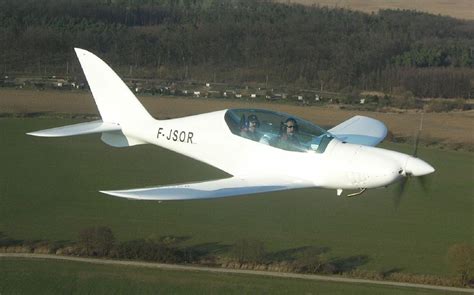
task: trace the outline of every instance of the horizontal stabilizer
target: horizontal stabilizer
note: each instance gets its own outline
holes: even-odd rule
[[[27,133],[29,135],[43,137],[59,137],[89,134],[116,131],[120,131],[121,127],[117,124],[111,123],[106,123],[99,120],[95,121],[71,125],[43,130]]]
[[[364,145],[369,146],[375,146],[379,143],[386,137],[387,133],[387,129],[385,125],[380,121],[368,117],[362,116],[355,116],[328,130],[329,132],[340,140],[348,143]]]
[[[234,177],[230,178],[204,182],[156,187],[138,189],[115,191],[101,191],[102,193],[122,198],[144,200],[157,200],[161,201],[168,200],[185,200],[200,199],[217,198],[251,194],[278,191],[312,186],[311,184],[300,181],[287,179],[274,179],[250,178],[246,179],[242,178]]]

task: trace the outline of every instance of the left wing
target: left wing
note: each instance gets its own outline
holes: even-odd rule
[[[313,187],[314,184],[297,179],[292,179],[288,177],[282,178],[274,178],[270,177],[264,178],[257,178],[251,177],[247,178],[235,177],[230,178],[203,182],[156,187],[126,190],[116,191],[100,191],[109,195],[130,199],[149,200],[157,200],[161,201],[168,200],[186,200],[199,199],[218,198],[259,193],[269,192],[309,187]]]
[[[380,121],[368,117],[362,116],[355,116],[328,130],[328,131],[342,141],[350,143],[371,146],[375,146],[379,143],[386,137],[387,133],[387,129],[385,125]]]

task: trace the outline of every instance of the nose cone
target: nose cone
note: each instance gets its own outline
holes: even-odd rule
[[[355,156],[350,159],[350,166],[348,176],[352,185],[358,188],[373,188],[385,186],[396,181],[401,177],[399,172],[401,169],[399,162],[391,158],[372,151],[371,149],[364,149],[359,150]]]
[[[410,174],[414,176],[421,176],[429,174],[434,172],[435,170],[431,165],[420,159],[412,157],[409,157],[407,161],[406,167],[405,169],[406,173]]]

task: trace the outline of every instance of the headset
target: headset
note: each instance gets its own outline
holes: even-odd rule
[[[281,124],[281,132],[284,133],[286,132],[287,123],[289,122],[293,122],[294,124],[294,133],[297,133],[299,131],[299,127],[298,123],[295,118],[289,117],[291,118],[286,119],[284,123]]]
[[[256,127],[259,128],[260,126],[260,122],[257,116],[253,114],[252,114],[248,116],[246,125],[249,126],[249,123],[252,122],[256,122]]]
[[[248,128],[250,124],[248,123],[252,122],[256,122],[256,127],[259,128],[260,126],[260,122],[257,116],[253,114],[249,115],[248,114],[247,120],[245,116],[246,115],[242,115],[240,121],[240,127],[242,131],[242,129],[246,129]]]

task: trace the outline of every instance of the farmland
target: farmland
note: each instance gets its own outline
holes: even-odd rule
[[[411,142],[418,128],[421,115],[417,112],[406,111],[401,113],[397,112],[383,113],[340,109],[336,106],[302,106],[278,103],[266,103],[261,101],[220,99],[199,99],[174,97],[142,96],[140,100],[154,117],[161,119],[179,117],[228,108],[268,108],[293,114],[323,126],[333,126],[357,114],[369,116],[383,121],[394,135],[408,138]],[[5,89],[0,89],[0,113],[14,114],[31,113],[39,113],[48,116],[53,116],[59,114],[67,114],[78,115],[89,114],[98,115],[96,106],[90,93],[81,91],[55,91],[51,90],[45,91]],[[420,141],[428,143],[440,143],[447,146],[460,146],[470,149],[474,149],[474,138],[472,134],[472,123],[474,119],[474,111],[467,111],[463,112],[435,113],[425,113],[424,118],[423,130]]]
[[[188,245],[225,255],[235,241],[245,237],[262,240],[269,252],[275,255],[307,246],[324,247],[330,258],[365,270],[386,271],[394,269],[405,272],[451,276],[445,261],[447,248],[454,243],[472,241],[474,231],[472,221],[473,196],[471,191],[473,159],[471,153],[422,148],[418,153],[438,170],[431,180],[431,188],[428,195],[424,195],[416,181],[412,181],[398,211],[393,208],[393,188],[369,191],[363,198],[337,198],[334,191],[311,189],[264,194],[254,197],[242,197],[220,200],[157,203],[130,201],[101,195],[97,190],[128,188],[203,180],[225,177],[225,174],[203,164],[154,146],[141,146],[125,149],[116,149],[103,145],[97,136],[89,136],[46,140],[25,136],[25,132],[75,123],[79,120],[47,118],[5,118],[0,120],[0,160],[2,164],[0,172],[0,231],[12,238],[26,240],[46,239],[51,240],[76,240],[78,231],[87,226],[102,225],[110,226],[119,240],[171,235],[182,237]],[[389,148],[409,152],[410,145],[384,144]]]
[[[437,14],[445,15],[457,18],[472,20],[474,17],[472,13],[473,5],[470,0],[459,0],[454,3],[449,1],[431,0],[407,1],[408,0],[394,1],[370,0],[344,0],[340,1],[318,0],[292,0],[291,3],[298,3],[306,5],[318,5],[323,6],[343,8],[362,11],[367,13],[376,12],[381,9],[389,9],[414,10]]]

